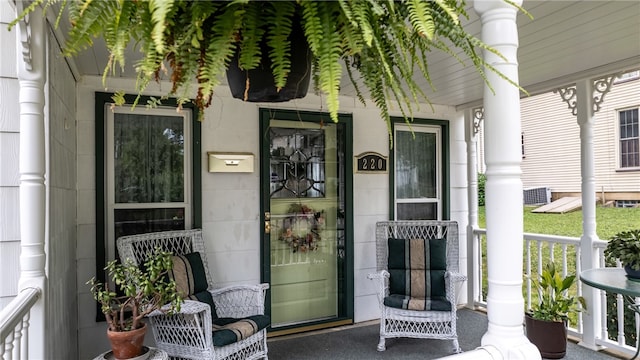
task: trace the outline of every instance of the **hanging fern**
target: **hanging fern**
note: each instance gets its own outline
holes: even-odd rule
[[[240,38],[238,64],[240,69],[247,70],[254,69],[259,66],[262,53],[261,46],[261,41],[265,32],[264,28],[260,26],[260,18],[268,15],[263,11],[264,7],[262,3],[253,2],[246,5],[243,19],[244,27],[240,31],[239,36]]]
[[[291,42],[289,39],[292,29],[293,24],[292,20],[295,10],[295,4],[291,2],[275,2],[271,4],[266,15],[273,20],[272,26],[269,26],[269,31],[267,37],[267,43],[269,47],[269,57],[271,61],[271,68],[273,73],[275,85],[278,90],[285,86],[288,75],[291,68]]]
[[[41,5],[46,9],[58,2],[62,8],[56,24],[65,13],[71,25],[63,51],[66,56],[75,56],[78,52],[91,47],[95,38],[103,37],[110,53],[103,75],[103,82],[126,66],[134,66],[137,73],[136,91],[142,94],[150,82],[168,78],[173,85],[168,95],[180,97],[180,102],[186,101],[193,88],[197,88],[196,105],[202,109],[210,105],[213,93],[233,57],[238,55],[238,68],[247,71],[264,66],[261,58],[268,56],[276,88],[284,88],[293,63],[290,35],[301,27],[310,49],[314,87],[324,94],[332,120],[337,121],[343,65],[360,101],[370,98],[378,107],[391,135],[390,108],[397,108],[409,122],[420,104],[431,103],[415,79],[417,74],[431,83],[428,60],[432,51],[442,51],[463,64],[470,63],[487,84],[487,70],[516,85],[481,57],[483,49],[500,57],[500,53],[465,31],[459,18],[466,18],[466,0],[415,0],[261,1],[245,0],[223,1],[159,0],[34,0],[9,27]],[[127,63],[126,53],[133,45],[143,56],[135,65]],[[124,97],[116,97],[116,102],[123,101]],[[510,0],[504,1],[515,6]]]

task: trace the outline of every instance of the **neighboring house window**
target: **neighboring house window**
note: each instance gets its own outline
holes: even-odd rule
[[[97,220],[98,236],[103,241],[97,248],[98,259],[117,259],[116,241],[120,236],[161,231],[187,229],[200,226],[200,168],[199,129],[193,107],[187,107],[177,113],[175,106],[141,107],[132,109],[130,105],[112,107],[106,94],[99,93],[96,97],[96,116],[102,110],[102,119],[97,119],[96,134],[97,169],[103,169],[104,173],[95,177],[103,183],[96,185]],[[104,264],[97,264],[98,270]]]
[[[618,208],[635,208],[639,206],[640,202],[640,201],[636,200],[616,200],[615,202],[615,206]]]
[[[443,214],[442,163],[442,131],[440,126],[422,126],[414,124],[410,127],[404,125],[396,124],[394,134],[394,179],[394,212],[396,220],[429,220],[442,219]]]
[[[525,147],[524,136],[524,132],[522,132],[521,135],[521,153],[523,160],[525,157]]]
[[[640,78],[640,71],[634,71],[626,73],[625,73],[619,76],[614,79],[614,84],[617,84],[629,81],[636,80]]]
[[[631,109],[627,110],[619,111],[619,115],[620,159],[620,168],[633,168],[640,167],[640,157],[639,124],[638,109]]]

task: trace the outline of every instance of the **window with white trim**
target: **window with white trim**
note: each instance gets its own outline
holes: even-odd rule
[[[397,124],[394,129],[394,170],[395,198],[394,211],[396,220],[434,220],[442,218],[442,141],[441,126],[423,126],[417,125],[409,126]]]
[[[191,152],[190,111],[176,112],[175,108],[157,108],[153,109],[137,108],[132,110],[129,106],[121,106],[107,112],[107,141],[106,152],[107,166],[106,170],[107,180],[106,196],[107,200],[107,221],[108,255],[110,259],[115,258],[115,240],[121,236],[148,232],[184,229],[191,226]]]
[[[640,70],[635,70],[637,71],[633,71],[625,73],[615,78],[613,84],[617,84],[629,81],[640,79]]]
[[[125,106],[114,106],[112,93],[95,92],[95,115],[96,123],[95,140],[96,166],[95,170],[96,186],[95,200],[96,220],[96,278],[103,283],[106,279],[104,269],[106,262],[117,258],[116,239],[121,236],[149,232],[202,227],[201,177],[201,142],[200,137],[201,129],[197,107],[190,102],[179,105],[176,99],[164,99],[155,102],[155,107],[139,106],[133,109],[131,104],[138,100],[140,104],[148,103],[154,99],[146,96],[124,95]]]
[[[640,168],[640,142],[639,113],[639,108],[619,111],[618,115],[619,121],[619,165],[621,169],[632,168]]]

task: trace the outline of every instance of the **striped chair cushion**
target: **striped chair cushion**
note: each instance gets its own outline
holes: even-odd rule
[[[408,310],[414,310],[423,311],[427,310],[438,311],[451,311],[451,303],[444,297],[439,296],[424,299],[422,298],[415,298],[398,294],[392,294],[384,298],[384,305],[390,307]]]
[[[270,324],[270,318],[266,315],[255,315],[243,319],[225,318],[219,318],[213,322],[213,342],[214,346],[225,346],[247,338],[265,328]]]
[[[390,296],[384,299],[385,306],[415,310],[451,310],[451,304],[446,300],[445,281],[444,277],[446,270],[446,241],[442,239],[404,239],[388,238],[388,245],[389,254],[388,261],[388,270],[390,274]]]
[[[168,272],[169,278],[175,281],[177,289],[183,298],[203,302],[210,305],[212,312],[212,320],[217,319],[216,309],[211,294],[207,289],[208,285],[205,271],[201,256],[199,252],[193,252],[188,254],[172,256],[173,266],[172,270]]]

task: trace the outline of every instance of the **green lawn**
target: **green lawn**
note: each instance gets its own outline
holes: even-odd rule
[[[562,214],[543,214],[530,212],[536,207],[527,207],[524,208],[524,232],[575,237],[580,237],[582,233],[582,210]],[[606,208],[598,206],[596,209],[596,231],[600,239],[606,240],[616,233],[623,231],[640,228],[640,208]],[[485,211],[484,207],[479,207],[479,226],[485,229]]]
[[[531,233],[576,237],[580,237],[582,233],[582,210],[561,214],[543,214],[530,212],[536,207],[524,207],[524,232]],[[606,208],[598,206],[596,210],[596,231],[600,239],[606,240],[616,233],[633,229],[640,229],[640,208]],[[625,331],[627,345],[635,346],[636,337],[635,333],[633,313],[625,308]],[[610,338],[614,340],[617,332],[616,313],[613,296],[609,300],[609,316],[608,329]],[[486,240],[483,236],[483,294],[486,298],[487,285],[486,278]],[[571,246],[568,250],[567,266],[570,272],[575,271],[575,251]],[[486,228],[485,213],[485,207],[479,207],[479,224],[480,228]],[[554,255],[556,266],[561,266],[562,250],[559,246],[554,248]],[[548,245],[543,245],[543,264],[550,261]],[[531,247],[532,259],[532,264],[536,264],[538,257],[534,242]],[[576,321],[576,317],[573,313],[569,320],[573,327]],[[532,294],[532,302],[537,302],[537,295],[534,290]],[[538,276],[534,266],[532,270],[532,276]],[[527,294],[523,283],[523,295]],[[570,291],[575,292],[575,283]]]

